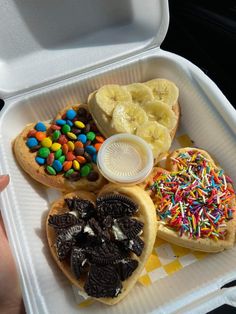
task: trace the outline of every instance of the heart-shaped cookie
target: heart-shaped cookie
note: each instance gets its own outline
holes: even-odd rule
[[[233,189],[232,181],[214,161],[208,153],[203,150],[187,147],[175,151],[167,157],[166,165],[167,169],[158,168],[154,168],[152,173],[149,177],[142,185],[149,193],[156,207],[158,224],[157,236],[175,244],[195,250],[210,252],[218,252],[232,247],[235,241],[236,225],[236,208],[235,193]]]
[[[148,194],[139,187],[124,187],[112,184],[104,186],[97,197],[91,192],[83,191],[70,193],[55,202],[50,209],[46,224],[47,238],[52,255],[58,266],[73,285],[84,291],[91,297],[103,303],[111,305],[117,303],[125,297],[135,284],[141,273],[148,258],[152,251],[156,235],[156,224],[154,204]]]
[[[52,123],[42,122],[27,125],[21,133],[14,141],[13,148],[16,159],[25,172],[26,172],[35,180],[47,186],[66,191],[71,191],[79,189],[94,191],[102,187],[106,182],[99,172],[96,165],[96,159],[97,153],[104,140],[104,139],[98,131],[96,126],[88,110],[86,105],[78,105],[71,107],[67,107],[60,111]]]

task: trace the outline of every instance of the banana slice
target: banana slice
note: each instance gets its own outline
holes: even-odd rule
[[[145,103],[154,99],[154,97],[152,93],[152,90],[147,86],[141,83],[135,83],[133,84],[127,85],[126,88],[131,95],[132,99],[132,102],[139,105],[145,104]]]
[[[122,133],[124,132],[133,134],[140,125],[148,121],[148,118],[146,112],[139,106],[136,104],[130,103],[128,104],[117,104],[113,112],[112,122],[112,126],[118,133]]]
[[[167,104],[160,101],[155,100],[151,102],[149,102],[143,106],[143,107],[146,112],[150,121],[156,121],[161,124],[168,128],[170,131],[175,127],[177,122],[177,118],[174,112],[170,108]]]
[[[95,123],[102,135],[103,135],[107,138],[112,135],[116,133],[114,129],[112,129],[111,124],[111,117],[105,114],[97,105],[95,100],[95,96],[96,92],[89,95],[88,107],[93,119]]]
[[[168,80],[164,79],[154,79],[144,83],[144,84],[151,88],[154,98],[157,100],[164,101],[162,102],[166,103],[172,108],[173,105],[175,105],[178,99],[179,95],[179,90],[176,85],[172,82]]]
[[[159,123],[155,121],[149,121],[139,126],[137,129],[136,135],[141,137],[142,138],[151,145],[151,146],[153,153],[154,158],[156,158],[162,153],[168,151],[171,145],[171,138],[168,129]]]
[[[97,92],[95,96],[97,105],[98,105],[103,112],[109,116],[112,116],[113,111],[117,103],[124,103],[131,102],[132,100],[131,94],[127,91],[127,89],[122,86],[121,86],[113,84],[111,85],[106,85],[100,88]]]

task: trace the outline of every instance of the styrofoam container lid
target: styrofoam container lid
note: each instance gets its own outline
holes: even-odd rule
[[[167,32],[169,21],[168,0],[151,0],[147,1],[139,0],[89,0],[51,1],[45,0],[23,1],[7,0],[9,1],[0,1],[0,9],[1,13],[0,26],[0,97],[4,98],[43,86],[49,83],[58,81],[89,70],[115,61],[148,49],[154,46],[160,46]]]
[[[103,143],[98,153],[97,160],[97,165],[103,176],[112,182],[124,184],[136,184],[141,182],[149,175],[152,170],[153,166],[153,156],[151,148],[143,139],[135,135],[129,134],[124,133],[111,136]]]

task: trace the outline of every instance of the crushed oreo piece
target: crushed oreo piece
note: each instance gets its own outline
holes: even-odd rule
[[[65,259],[70,252],[72,248],[76,243],[76,238],[83,230],[83,224],[79,224],[72,226],[67,229],[60,229],[60,234],[59,232],[56,241],[56,246],[57,254],[59,258],[59,260],[61,260]]]
[[[131,240],[129,240],[129,242],[128,246],[130,250],[138,256],[140,256],[142,253],[144,247],[144,243],[142,239],[139,237],[137,237]]]
[[[86,267],[86,263],[87,261],[86,256],[83,249],[82,249],[78,247],[73,247],[72,251],[71,252],[71,257],[70,262],[71,268],[73,272],[77,279],[79,279],[81,275],[82,272],[85,271]]]
[[[94,235],[91,235],[87,232],[83,232],[83,233],[78,234],[77,238],[76,236],[77,245],[82,248],[89,248],[87,247],[93,248],[93,247],[101,245],[102,241],[103,240],[99,237]],[[85,227],[85,231],[86,231],[86,225]]]
[[[110,229],[112,226],[113,222],[113,218],[111,216],[107,216],[103,221],[102,223],[104,228]]]
[[[84,232],[91,236],[95,236],[95,234],[92,228],[88,225],[86,225],[84,229]]]
[[[86,252],[89,260],[92,264],[103,265],[113,264],[115,262],[122,259],[126,256],[114,242],[102,242],[101,245],[93,247],[94,248],[88,248]]]
[[[82,223],[74,225],[75,226],[72,226],[66,230],[66,231],[69,236],[70,233],[70,236],[76,238],[78,235],[79,234],[82,232],[83,232],[84,226],[84,222],[82,222]]]
[[[94,216],[95,212],[95,208],[93,203],[88,200],[84,200],[76,197],[72,199],[65,199],[65,201],[67,205],[70,210],[74,210],[78,211],[79,215],[79,217],[86,220]]]
[[[127,237],[122,231],[116,221],[115,219],[112,226],[112,232],[114,236],[114,237],[117,241],[121,241],[127,239]]]
[[[64,235],[65,234],[61,233],[57,236],[55,247],[56,245],[56,250],[58,257],[60,261],[64,260],[69,254],[72,248],[75,244],[76,242],[74,238],[67,239]]]
[[[129,198],[123,195],[119,194],[107,194],[109,195],[102,196],[98,198],[96,203],[97,205],[98,214],[100,217],[104,217],[104,218],[109,215],[114,218],[120,218],[126,216],[132,216],[138,210],[138,206]]]
[[[133,218],[127,217],[123,217],[121,218],[115,219],[114,222],[120,229],[125,236],[129,239],[132,239],[139,235],[143,228],[144,224],[138,220]]]
[[[132,275],[133,271],[138,267],[138,261],[136,260],[127,258],[120,261],[116,264],[116,268],[120,277],[121,281],[123,281],[125,280]]]
[[[91,265],[91,267],[84,287],[85,291],[88,295],[96,298],[105,297],[109,297],[113,298],[117,296],[121,291],[122,287],[122,284],[118,274],[114,266],[110,265],[105,266]]]
[[[88,224],[93,231],[96,235],[106,239],[110,240],[110,235],[107,229],[106,228],[102,228],[97,220],[94,219],[96,218],[91,218],[88,222]]]
[[[76,224],[78,220],[75,215],[68,213],[64,213],[66,214],[54,215],[50,215],[48,220],[48,224],[53,227],[56,228],[67,228]]]
[[[102,233],[102,229],[99,224],[98,221],[95,220],[95,218],[91,218],[88,222],[89,225],[92,229],[96,235],[101,235]]]
[[[74,209],[74,198],[66,198],[68,199],[64,199],[64,200],[66,204],[69,209],[69,210],[73,211]]]
[[[84,244],[84,247],[88,248],[89,247],[93,249],[95,247],[99,246],[103,243],[103,239],[100,237],[96,236],[92,236],[88,234],[86,238],[86,240]]]
[[[144,247],[144,243],[142,239],[138,236],[133,239],[126,239],[119,241],[117,241],[117,245],[125,251],[127,252],[131,251],[137,255],[138,256],[140,256],[142,253]]]

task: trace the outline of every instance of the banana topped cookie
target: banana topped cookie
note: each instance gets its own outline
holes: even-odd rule
[[[43,122],[33,123],[26,126],[22,132],[18,135],[13,144],[13,148],[16,159],[23,170],[29,174],[32,178],[48,187],[53,187],[60,190],[69,191],[79,189],[95,191],[104,185],[106,181],[101,175],[98,170],[96,164],[97,153],[104,140],[97,128],[88,110],[86,105],[76,105],[76,106],[64,108],[51,123]]]
[[[210,252],[216,252],[231,248],[234,244],[235,240],[236,226],[236,208],[235,193],[233,188],[232,181],[214,161],[208,153],[202,150],[195,148],[183,148],[173,152],[167,159],[167,169],[155,168],[149,178],[143,183],[143,187],[148,191],[156,207],[158,226],[157,236],[175,244],[195,250]]]
[[[68,194],[54,203],[50,209],[46,224],[47,237],[52,256],[59,267],[70,282],[91,297],[103,303],[111,305],[119,302],[128,294],[135,284],[141,273],[148,258],[152,251],[156,235],[155,209],[149,195],[139,187],[124,187],[112,184],[108,184],[102,189],[97,197],[93,193],[81,191]]]
[[[156,79],[143,83],[136,83],[128,85],[106,85],[89,95],[88,101],[89,109],[101,133],[107,137],[119,133],[128,133],[138,135],[151,145],[155,161],[159,161],[169,149],[177,129],[180,112],[178,101],[179,91],[176,85],[171,81],[164,79]]]

